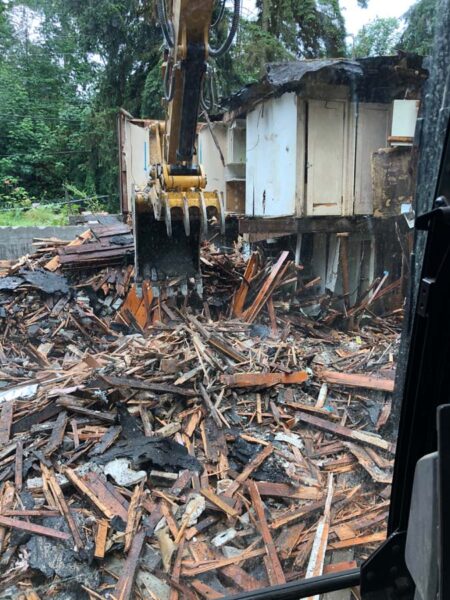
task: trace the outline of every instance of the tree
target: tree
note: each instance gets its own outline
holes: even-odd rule
[[[394,17],[386,17],[388,18],[377,17],[366,25],[363,26],[355,38],[354,43],[353,53],[355,57],[376,56],[395,54],[401,35],[400,24],[399,20]]]
[[[263,14],[267,30],[289,51],[299,58],[336,57],[345,55],[345,25],[338,0],[304,0],[300,2],[296,0],[258,0],[257,5],[259,12],[261,25]]]
[[[424,56],[429,54],[433,43],[435,20],[437,15],[436,6],[437,4],[436,0],[419,0],[405,13],[404,18],[406,26],[400,41],[400,47],[405,50],[410,52],[414,52]]]

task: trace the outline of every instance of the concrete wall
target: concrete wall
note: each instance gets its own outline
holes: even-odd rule
[[[27,254],[33,253],[34,249],[32,243],[35,238],[55,238],[70,241],[80,234],[87,230],[89,226],[68,226],[64,227],[0,227],[0,260],[13,260]]]

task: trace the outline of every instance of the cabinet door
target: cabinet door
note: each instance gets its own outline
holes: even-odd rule
[[[307,174],[306,178],[307,190],[307,208],[308,216],[333,215],[341,215],[343,210],[344,178],[346,160],[345,155],[345,127],[346,101],[315,101],[308,101]]]
[[[390,106],[385,104],[368,104],[359,104],[359,115],[357,128],[355,183],[355,206],[354,210],[355,214],[362,214],[369,215],[373,214],[372,168],[371,162],[372,154],[378,150],[387,146],[387,138],[389,134]]]

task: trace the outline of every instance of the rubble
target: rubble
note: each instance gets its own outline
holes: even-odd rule
[[[162,296],[145,305],[145,320],[131,311],[132,273],[129,236],[122,225],[90,231],[68,246],[54,240],[39,241],[36,254],[1,266],[0,290],[0,594],[1,598],[121,599],[141,598],[188,599],[217,598],[349,566],[327,565],[336,550],[351,549],[358,562],[384,539],[395,445],[390,419],[395,360],[401,322],[400,313],[382,319],[373,315],[356,332],[332,329],[336,308],[314,321],[301,312],[301,302],[312,291],[286,252],[271,260],[256,252],[247,261],[238,249],[225,254],[209,243],[202,249],[205,301],[191,297],[180,303]],[[50,289],[32,274],[52,273],[61,284]],[[354,314],[366,315],[363,305]]]

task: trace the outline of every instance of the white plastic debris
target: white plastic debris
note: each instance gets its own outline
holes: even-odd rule
[[[128,487],[135,485],[145,479],[147,475],[145,471],[135,471],[130,468],[128,459],[120,458],[107,463],[104,468],[104,472],[106,475],[110,475],[119,486]]]
[[[211,541],[211,542],[215,547],[219,547],[229,542],[235,538],[237,534],[237,532],[234,528],[230,528],[220,533],[214,537]]]

